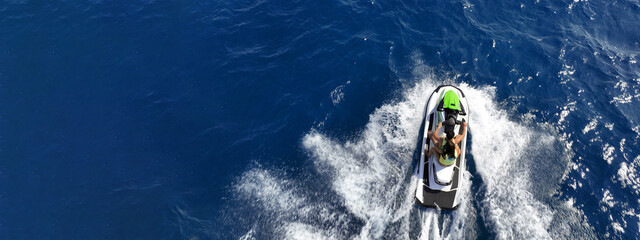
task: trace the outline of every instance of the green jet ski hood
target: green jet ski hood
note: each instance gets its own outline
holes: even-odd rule
[[[446,92],[443,99],[444,103],[443,108],[446,108],[454,110],[461,110],[460,107],[460,101],[457,95],[453,90],[450,90]]]

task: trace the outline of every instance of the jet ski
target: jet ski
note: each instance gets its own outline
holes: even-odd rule
[[[456,209],[460,203],[459,189],[462,184],[469,184],[462,182],[462,175],[466,168],[465,156],[467,143],[467,129],[461,125],[464,122],[469,123],[469,116],[467,99],[461,89],[451,85],[441,85],[435,89],[428,101],[425,109],[424,120],[424,129],[421,147],[420,159],[417,171],[418,182],[415,197],[418,204],[429,207],[433,207],[443,209]],[[438,154],[434,154],[427,158],[427,153],[431,148],[444,146],[435,146],[432,140],[428,135],[429,130],[435,134],[439,123],[443,123],[441,128],[437,131],[439,136],[444,139],[447,135],[452,136],[456,136],[460,134],[464,136],[461,141],[457,143],[461,151],[456,158],[436,158]]]

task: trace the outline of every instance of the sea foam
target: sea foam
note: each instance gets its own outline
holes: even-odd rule
[[[533,163],[536,150],[549,148],[558,141],[550,133],[537,133],[534,129],[509,118],[509,114],[500,108],[495,96],[495,89],[491,87],[471,87],[466,84],[459,84],[469,100],[470,121],[469,126],[472,137],[472,150],[468,152],[474,160],[466,164],[474,164],[481,182],[482,195],[470,195],[472,180],[470,172],[464,172],[465,179],[461,189],[462,202],[458,210],[444,213],[434,209],[425,209],[414,204],[416,176],[411,174],[415,169],[417,162],[414,158],[426,101],[430,94],[441,83],[432,76],[426,76],[420,81],[401,90],[398,98],[379,107],[369,117],[369,121],[362,130],[347,140],[336,139],[316,129],[312,129],[302,137],[301,144],[315,170],[316,175],[300,180],[289,179],[279,170],[267,170],[257,167],[250,170],[243,175],[235,186],[235,190],[246,199],[251,199],[263,213],[261,223],[281,237],[287,239],[298,239],[312,236],[327,239],[342,239],[347,238],[370,239],[386,238],[391,239],[458,239],[468,237],[471,231],[469,227],[476,210],[470,201],[477,201],[487,229],[501,239],[509,238],[548,239],[569,233],[555,234],[549,231],[555,211],[537,198],[531,184],[529,164]],[[312,191],[307,185],[326,185],[325,192]],[[563,227],[567,221],[556,219]]]

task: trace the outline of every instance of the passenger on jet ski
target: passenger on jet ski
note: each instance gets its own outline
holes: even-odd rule
[[[449,166],[453,164],[457,158],[461,151],[458,144],[465,136],[467,124],[464,122],[462,123],[463,129],[463,134],[460,134],[454,137],[453,132],[447,132],[444,142],[442,137],[438,136],[438,132],[441,127],[443,122],[439,123],[435,133],[430,132],[429,130],[428,134],[431,139],[436,147],[432,147],[427,154],[427,158],[434,154],[436,154],[437,161],[443,166]],[[455,125],[455,120],[451,118],[446,121],[446,125]]]

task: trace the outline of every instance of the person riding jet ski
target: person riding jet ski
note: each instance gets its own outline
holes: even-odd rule
[[[462,122],[463,129],[462,134],[453,137],[453,131],[447,133],[445,138],[438,136],[438,132],[442,125],[441,121],[436,129],[435,134],[430,131],[429,130],[428,135],[435,146],[441,146],[439,147],[434,147],[429,150],[426,157],[429,157],[435,153],[439,163],[443,166],[449,166],[453,164],[461,151],[458,144],[464,137],[466,133],[466,129],[467,125],[466,122]],[[453,118],[449,118],[446,123],[446,125],[455,125],[455,121]]]

